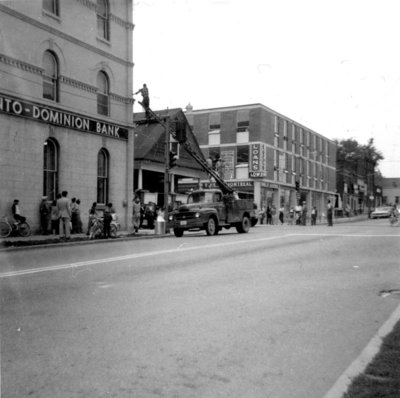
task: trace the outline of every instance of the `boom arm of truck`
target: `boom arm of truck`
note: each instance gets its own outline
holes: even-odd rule
[[[219,175],[207,162],[192,146],[186,139],[185,141],[180,143],[189,154],[203,169],[206,172],[214,178],[218,186],[224,194],[233,194],[234,191]],[[167,128],[167,125],[165,121],[157,115],[154,111],[147,107],[147,113],[165,128]],[[173,128],[169,127],[169,131],[172,136],[178,141],[176,132]],[[138,103],[144,107],[141,102]]]

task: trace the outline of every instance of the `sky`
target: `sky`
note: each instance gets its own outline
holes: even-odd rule
[[[384,177],[400,177],[400,2],[395,0],[154,0],[133,0],[133,19],[135,27],[133,34],[134,92],[146,82],[150,93],[150,106],[153,110],[179,107],[184,109],[189,102],[195,110],[210,108],[260,103],[330,139],[355,139],[363,146],[373,137],[376,148],[385,156],[378,166]],[[140,105],[135,102],[134,112],[141,111]]]

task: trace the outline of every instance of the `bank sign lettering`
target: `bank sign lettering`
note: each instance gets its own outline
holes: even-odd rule
[[[123,127],[90,118],[77,114],[65,112],[51,107],[47,107],[37,104],[31,102],[23,101],[4,96],[0,96],[0,112],[15,116],[19,116],[63,127],[70,128],[81,131],[95,133],[121,139],[128,139],[128,129]]]
[[[249,176],[250,178],[265,177],[267,176],[266,163],[266,145],[262,143],[255,143],[250,145],[250,153]]]

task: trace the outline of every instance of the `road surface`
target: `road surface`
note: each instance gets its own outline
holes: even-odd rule
[[[34,397],[41,398],[103,397],[262,398],[322,398],[348,366],[358,355],[399,304],[398,296],[381,293],[400,288],[400,228],[391,228],[386,220],[337,225],[333,227],[257,226],[245,235],[228,230],[213,238],[202,234],[186,234],[181,238],[151,239],[0,252],[1,346],[2,397],[10,398]]]

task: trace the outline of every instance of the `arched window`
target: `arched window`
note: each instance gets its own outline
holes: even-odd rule
[[[52,139],[45,140],[43,152],[44,156],[43,169],[43,195],[48,197],[48,200],[55,200],[58,189],[58,145],[56,141]]]
[[[108,202],[109,175],[109,155],[106,149],[101,149],[98,154],[98,162],[97,185],[97,203],[104,204]]]
[[[109,114],[109,83],[108,76],[103,72],[99,72],[97,76],[97,110],[99,114],[108,116]]]
[[[98,35],[102,38],[106,40],[110,40],[109,29],[109,8],[108,1],[106,0],[97,0],[96,13],[97,11],[97,25]]]
[[[59,77],[58,68],[58,63],[56,58],[54,54],[49,51],[45,51],[43,58],[43,65],[44,69],[43,78],[43,98],[58,102],[58,81]]]

